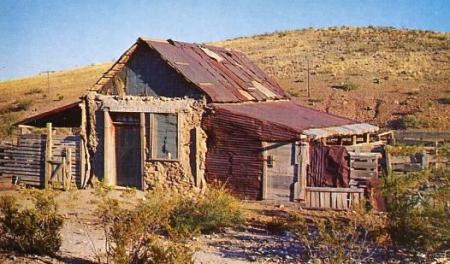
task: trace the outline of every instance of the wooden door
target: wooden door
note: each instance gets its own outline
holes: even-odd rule
[[[298,146],[293,142],[288,143],[270,143],[266,145],[266,170],[267,184],[266,199],[272,200],[289,201],[293,201],[294,199],[295,184],[298,180],[298,164],[297,160],[298,152]]]
[[[122,186],[141,188],[142,183],[141,166],[140,139],[140,129],[139,125],[133,124],[123,124],[121,125],[115,125],[115,145],[116,169],[117,185]]]

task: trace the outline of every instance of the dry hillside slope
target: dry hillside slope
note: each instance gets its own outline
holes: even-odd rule
[[[309,29],[272,33],[223,41],[212,44],[242,51],[266,71],[277,79],[282,85],[298,102],[321,110],[359,120],[374,123],[384,127],[406,127],[450,130],[450,34],[412,30],[401,30],[389,28],[343,28]],[[29,115],[61,105],[75,99],[90,87],[111,64],[105,63],[67,71],[63,71],[50,74],[50,94],[48,91],[46,74],[15,80],[0,82],[0,124],[0,134],[10,133],[9,124]],[[311,98],[307,97],[307,60],[310,60],[310,76]]]
[[[324,111],[341,115],[362,121],[372,122],[383,127],[404,128],[450,129],[450,34],[411,30],[400,30],[389,28],[343,28],[310,29],[280,32],[236,39],[215,43],[224,47],[241,50],[271,75],[275,77],[289,93],[301,103]],[[310,64],[310,76],[311,98],[307,97],[307,60]]]

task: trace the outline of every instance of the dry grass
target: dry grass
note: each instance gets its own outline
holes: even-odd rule
[[[50,89],[48,89],[47,74],[42,74],[20,79],[4,81],[0,81],[0,90],[1,94],[0,103],[0,110],[7,110],[16,106],[18,102],[30,102],[27,107],[16,111],[3,111],[0,120],[2,120],[0,131],[0,136],[10,133],[9,126],[22,118],[66,104],[75,100],[91,87],[104,72],[110,67],[111,63],[103,63],[65,71],[55,72],[50,74]],[[15,112],[13,116],[8,112]]]
[[[216,45],[241,50],[271,75],[275,77],[289,93],[301,103],[312,106],[320,110],[345,116],[350,118],[386,126],[401,115],[415,114],[420,120],[429,120],[427,129],[450,129],[450,110],[441,98],[448,98],[450,90],[450,69],[448,65],[450,58],[450,34],[425,31],[370,27],[360,28],[341,27],[336,28],[295,30],[240,38],[214,43]],[[307,61],[310,60],[312,96],[319,101],[312,104],[306,96],[306,83]],[[343,83],[350,83],[359,88],[346,91],[335,87]]]
[[[412,30],[401,30],[390,28],[358,28],[340,27],[342,28],[309,29],[278,32],[218,42],[213,44],[243,51],[269,74],[275,77],[288,92],[292,96],[302,104],[311,106],[320,110],[345,116],[354,119],[386,126],[402,116],[414,114],[418,119],[429,120],[430,125],[427,129],[450,129],[450,110],[447,103],[450,91],[450,34]],[[1,99],[0,108],[19,99],[32,99],[33,103],[29,110],[16,113],[15,118],[19,118],[70,102],[79,96],[93,84],[110,65],[110,62],[67,71],[57,72],[50,75],[51,92],[48,92],[46,74],[22,79],[0,82]],[[306,62],[308,58],[311,65],[311,84],[313,103],[306,96]],[[350,83],[359,88],[349,91],[332,88],[341,83]]]

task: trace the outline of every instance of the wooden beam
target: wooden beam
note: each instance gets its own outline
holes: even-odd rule
[[[262,178],[262,199],[265,200],[268,198],[268,191],[267,168],[267,149],[268,145],[267,142],[262,142],[262,149],[263,149],[262,153],[263,159]]]
[[[194,173],[195,183],[196,187],[200,188],[203,180],[202,178],[203,174],[201,173],[200,172],[200,165],[201,161],[199,152],[200,148],[201,131],[200,127],[195,127],[194,144],[195,142],[195,164]]]
[[[366,143],[370,143],[370,133],[366,133],[365,135],[365,139]]]
[[[141,160],[140,164],[141,168],[141,189],[144,190],[145,188],[145,166],[146,154],[145,152],[146,146],[145,119],[145,113],[141,112],[140,115],[140,148]]]
[[[52,165],[50,162],[52,158],[52,150],[53,146],[52,133],[52,123],[48,123],[46,124],[47,130],[46,144],[45,157],[44,176],[44,188],[48,188],[48,183],[51,176],[52,170]]]
[[[87,125],[86,116],[87,118],[86,104],[84,103],[80,103],[79,106],[81,110],[81,114],[80,135],[80,188],[84,188],[87,182],[87,175],[89,175],[90,169],[90,164],[87,162],[89,153],[87,150],[87,146],[86,141],[87,136],[86,123]]]
[[[307,167],[309,163],[310,162],[308,158],[309,156],[308,151],[309,153],[309,145],[308,141],[305,140],[300,143],[301,144],[300,149],[300,172],[299,176],[300,188],[299,199],[306,199],[307,175]]]
[[[352,145],[356,145],[357,141],[357,136],[356,135],[352,135],[351,139],[352,141]]]
[[[113,137],[113,126],[109,111],[105,110],[104,113],[104,173],[103,177],[106,185],[115,185],[116,180],[115,179],[115,172],[111,169],[115,168],[115,164],[113,164],[114,160],[111,152],[114,150]]]

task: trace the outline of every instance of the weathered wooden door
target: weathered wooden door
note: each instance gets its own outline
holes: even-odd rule
[[[265,199],[274,200],[291,201],[296,198],[295,192],[296,190],[295,185],[298,180],[298,147],[294,141],[289,143],[270,143],[266,144],[265,151],[266,163],[265,161],[266,171],[266,189]]]
[[[133,124],[124,124],[120,125],[115,125],[115,145],[116,169],[117,185],[122,186],[134,187],[141,188],[142,183],[141,166],[140,139],[140,130],[139,125]]]

